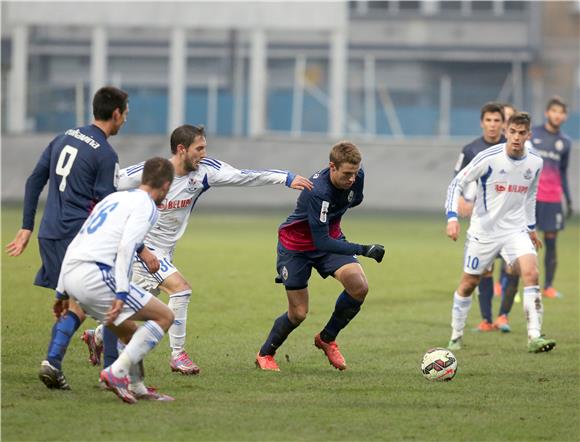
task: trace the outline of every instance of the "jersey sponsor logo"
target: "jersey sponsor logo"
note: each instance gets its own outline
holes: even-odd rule
[[[525,193],[528,191],[529,187],[530,186],[518,185],[509,185],[507,191],[511,193]]]
[[[560,139],[558,139],[555,143],[555,149],[558,151],[562,151],[564,148],[564,142]]]
[[[187,198],[189,199],[175,200],[169,200],[169,202],[166,198],[160,207],[160,210],[168,210],[185,208],[191,205],[193,199],[191,198]]]
[[[496,183],[495,186],[495,190],[498,192],[502,192],[506,191],[507,187],[507,183],[503,182],[504,183]]]
[[[532,170],[528,168],[523,175],[524,179],[529,180],[531,179],[533,175]]]
[[[328,222],[327,221],[327,216],[329,208],[330,203],[326,201],[323,201],[322,203],[320,215],[320,221],[324,223]]]

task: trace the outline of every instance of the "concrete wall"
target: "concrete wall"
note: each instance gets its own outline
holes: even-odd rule
[[[446,143],[434,143],[429,140],[418,140],[401,142],[391,141],[378,142],[353,139],[362,148],[366,179],[364,208],[376,210],[413,210],[442,211],[447,189],[460,148],[470,140],[462,139]],[[272,168],[289,169],[297,173],[308,176],[327,165],[329,151],[332,141],[327,139],[294,140],[286,138],[264,138],[257,140],[208,138],[208,155],[241,168],[255,169]],[[2,138],[2,201],[19,201],[23,198],[25,181],[52,136],[51,135],[7,136]],[[205,194],[199,202],[200,207],[233,208],[262,207],[291,208],[298,193],[289,189],[276,186],[259,188],[216,188]],[[170,156],[168,137],[134,137],[121,135],[110,139],[119,154],[122,168],[154,156]],[[580,204],[580,189],[579,182],[580,164],[579,145],[575,144],[569,171],[573,198],[577,208]]]

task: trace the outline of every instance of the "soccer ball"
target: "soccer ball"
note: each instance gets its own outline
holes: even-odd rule
[[[453,353],[447,349],[443,348],[432,348],[427,351],[423,357],[421,365],[421,372],[426,379],[433,381],[449,381],[453,379],[457,371],[457,360]]]

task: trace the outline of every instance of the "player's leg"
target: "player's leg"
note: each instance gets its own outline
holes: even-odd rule
[[[494,329],[493,325],[492,304],[494,293],[493,266],[490,270],[485,272],[482,276],[478,285],[479,293],[478,299],[482,320],[480,324],[478,325],[477,330],[483,332],[493,331]]]
[[[508,266],[504,260],[503,264],[502,291],[502,296],[498,316],[494,324],[494,326],[504,333],[510,332],[511,330],[508,318],[512,308],[518,290],[519,280],[519,267],[516,262],[513,266]]]
[[[262,370],[279,371],[279,367],[274,359],[275,353],[289,335],[307,317],[309,296],[307,285],[311,274],[312,262],[307,253],[294,253],[278,245],[277,266],[278,278],[285,286],[288,302],[288,310],[275,319],[274,323],[264,343],[261,347],[256,357],[256,366]]]
[[[472,294],[479,282],[482,274],[489,269],[491,264],[497,255],[501,247],[496,241],[482,241],[468,236],[466,240],[464,256],[464,267],[462,277],[453,297],[452,316],[452,331],[450,340],[447,347],[451,350],[457,350],[461,349],[463,336],[467,317],[472,304]]]
[[[114,323],[109,325],[112,331],[118,336],[120,341],[126,344],[123,351],[112,365],[101,372],[101,380],[107,384],[125,402],[132,403],[136,402],[135,391],[138,395],[146,394],[147,390],[143,382],[142,375],[138,365],[149,352],[158,344],[173,322],[174,318],[172,311],[164,304],[148,292],[131,283],[126,303],[121,313]],[[145,321],[142,326],[137,327],[134,321]],[[131,379],[131,374],[138,377]]]
[[[545,277],[543,295],[550,298],[557,298],[562,296],[553,286],[553,282],[555,275],[557,264],[556,244],[557,238],[557,230],[552,232],[544,232],[544,238],[545,254],[544,259],[545,273]]]
[[[346,362],[339,349],[336,340],[339,333],[359,312],[368,292],[368,283],[362,267],[354,257],[346,255],[327,254],[317,262],[316,267],[319,273],[324,277],[331,275],[341,283],[344,289],[339,295],[336,301],[334,310],[329,320],[321,332],[314,337],[314,345],[325,353],[331,365],[340,370],[346,369]]]
[[[164,292],[168,293],[169,299],[168,306],[173,312],[175,319],[169,330],[169,343],[172,350],[170,364],[171,370],[186,375],[195,375],[199,373],[200,369],[196,363],[192,361],[185,349],[188,309],[192,291],[191,287],[182,275],[173,267],[174,271],[170,273],[169,270],[165,272],[163,282],[159,285]],[[168,259],[163,263],[171,264]]]
[[[39,372],[39,377],[48,388],[63,389],[71,389],[62,372],[62,362],[71,339],[85,318],[84,312],[72,300],[69,304],[69,309],[67,313],[59,318],[53,325],[46,358],[41,364]],[[39,248],[42,261],[42,266],[35,277],[35,284],[46,288],[55,289],[57,285],[62,263],[66,250],[72,239],[60,240],[51,240],[39,238]]]
[[[528,351],[533,352],[540,352],[549,351],[556,345],[555,341],[544,338],[541,333],[543,316],[543,311],[542,298],[540,293],[539,276],[537,261],[537,254],[533,244],[528,234],[524,233],[511,236],[509,240],[502,249],[502,253],[508,262],[513,262],[517,260],[522,281],[524,286],[523,293],[523,305],[527,323],[528,337]]]
[[[555,275],[557,264],[556,243],[557,237],[557,233],[564,228],[564,218],[561,203],[556,203],[542,202],[538,201],[536,205],[536,212],[537,228],[544,233],[544,244],[545,250],[544,261],[545,277],[543,295],[549,298],[557,298],[562,296],[553,286],[553,282]]]

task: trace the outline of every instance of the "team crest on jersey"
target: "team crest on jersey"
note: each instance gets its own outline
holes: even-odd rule
[[[558,139],[555,143],[555,149],[558,151],[562,151],[564,148],[564,142],[560,139]]]
[[[197,180],[193,177],[189,177],[188,180],[187,188],[186,188],[188,192],[194,192],[197,186]]]
[[[283,280],[287,280],[288,278],[288,271],[286,267],[287,266],[283,266],[281,270],[281,278],[282,276]]]
[[[523,175],[524,179],[529,180],[532,178],[533,174],[531,169],[527,169]]]
[[[355,191],[351,190],[348,195],[347,199],[350,204],[353,200],[354,196],[354,192]]]

